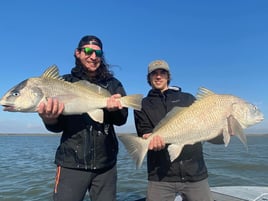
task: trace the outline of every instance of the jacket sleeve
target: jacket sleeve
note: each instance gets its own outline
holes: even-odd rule
[[[117,126],[120,126],[126,123],[128,115],[128,108],[122,108],[124,109],[113,111],[109,111],[105,109],[104,110],[104,121],[107,123],[113,124]],[[122,85],[119,81],[115,80],[117,81],[113,81],[112,88],[108,90],[112,93],[110,94],[121,94],[121,96],[126,96],[126,93]]]
[[[140,111],[134,110],[134,117],[135,125],[138,136],[142,137],[144,135],[142,134],[151,133],[153,131],[153,127],[151,123],[144,110],[143,109]]]
[[[104,112],[105,120],[106,118],[105,122],[116,125],[116,126],[120,126],[126,123],[128,115],[128,110],[127,108],[123,108],[123,109],[115,111],[112,111],[110,112],[106,110]]]
[[[208,142],[214,144],[224,144],[223,135],[220,135],[212,139],[207,141]]]
[[[63,129],[61,125],[62,125],[61,122],[62,119],[61,116],[58,118],[58,123],[52,125],[48,124],[44,124],[47,130],[53,132],[58,133],[63,131]]]

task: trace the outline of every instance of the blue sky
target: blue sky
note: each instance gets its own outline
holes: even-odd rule
[[[141,93],[145,96],[149,89],[146,78],[148,64],[154,59],[165,59],[170,65],[172,76],[171,85],[180,86],[185,91],[196,95],[198,87],[203,86],[217,93],[233,94],[257,105],[266,116],[268,116],[267,70],[268,64],[268,1],[264,0],[194,0],[169,0],[165,1],[155,0],[136,1],[132,0],[105,0],[101,1],[79,0],[75,1],[67,0],[48,0],[44,1],[28,0],[15,0],[11,1],[0,1],[0,23],[1,27],[0,48],[1,83],[0,96],[16,84],[27,78],[41,75],[46,68],[53,64],[58,65],[61,74],[69,73],[74,64],[73,52],[81,37],[88,34],[99,36],[103,40],[105,56],[117,78],[122,82],[128,94]],[[27,133],[46,132],[41,120],[36,113],[10,113],[0,110],[0,133]],[[131,109],[127,124],[116,129],[121,132],[135,132],[133,121],[133,114]],[[247,131],[259,133],[268,133],[268,121],[266,120]]]

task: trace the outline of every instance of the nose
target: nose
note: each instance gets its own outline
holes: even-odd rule
[[[97,58],[96,53],[94,51],[90,56],[90,58],[94,58],[93,59]]]

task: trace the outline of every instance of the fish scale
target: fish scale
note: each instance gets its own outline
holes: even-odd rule
[[[231,135],[236,135],[241,140],[244,145],[246,145],[246,138],[243,132],[243,129],[258,123],[264,119],[263,115],[257,107],[236,96],[225,94],[217,94],[205,88],[201,87],[197,95],[197,99],[191,106],[184,108],[175,107],[163,118],[155,128],[149,138],[145,139],[133,135],[123,134],[118,135],[119,139],[123,142],[124,146],[136,162],[137,167],[140,167],[145,156],[148,150],[148,146],[150,141],[154,136],[158,135],[162,137],[165,143],[170,144],[168,147],[169,156],[171,161],[175,160],[180,154],[185,145],[191,145],[200,142],[211,140],[223,134],[223,140],[226,147],[229,143]]]
[[[87,113],[93,120],[103,123],[103,108],[105,108],[107,104],[107,100],[111,95],[109,91],[99,86],[84,80],[72,83],[66,81],[61,77],[59,75],[59,70],[55,64],[47,69],[40,77],[33,77],[23,81],[11,89],[1,98],[0,103],[4,108],[5,111],[16,112],[37,112],[39,104],[46,101],[49,98],[55,98],[64,104],[64,108],[63,115],[69,115]],[[121,103],[123,107],[128,107],[137,110],[141,110],[141,103],[143,95],[139,94],[134,94],[132,95],[124,96],[118,99]]]
[[[201,131],[205,132],[208,130],[203,130],[202,128],[206,125],[208,128],[210,124],[211,129],[215,128],[218,125],[215,125],[215,119],[220,116],[218,115],[214,112],[209,113],[207,108],[203,105],[204,106],[201,105],[200,107],[199,114],[195,113],[195,107],[190,108],[193,110],[189,111],[189,110],[185,113],[181,115],[180,122],[176,121],[178,120],[177,118],[173,118],[174,123],[173,121],[172,123],[172,119],[168,127],[167,128],[164,126],[160,129],[155,132],[154,135],[158,135],[158,133],[170,132],[172,133],[168,136],[164,136],[164,141],[167,143],[180,143],[180,141],[184,141],[186,140],[186,138],[189,143],[194,143],[197,139],[202,137],[202,133],[199,132]],[[193,128],[185,127],[181,128],[180,125],[187,125],[189,121],[191,121],[191,125],[194,125],[194,130]],[[187,131],[188,128],[192,131],[197,131],[192,135],[188,135],[189,131]],[[211,131],[206,134],[213,133],[213,130],[209,130]],[[207,140],[211,137],[207,136],[208,139],[203,140]],[[180,135],[180,133],[184,134],[185,135]],[[200,112],[201,110],[202,112],[201,114]],[[164,131],[160,130],[163,129]],[[218,128],[217,131],[219,130]]]

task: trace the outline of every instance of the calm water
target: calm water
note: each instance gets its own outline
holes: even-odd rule
[[[54,160],[54,154],[59,142],[59,136],[0,136],[0,201],[50,201],[54,184],[55,169]],[[248,136],[248,152],[245,148],[235,137],[231,138],[231,142],[227,148],[222,145],[212,145],[207,142],[204,146],[205,157],[209,171],[209,180],[211,186],[236,185],[253,185],[268,186],[268,135],[266,136]],[[119,159],[118,164],[118,201],[132,201],[144,197],[146,189],[146,167],[144,162],[141,169],[136,170],[134,163],[129,157],[124,148],[120,145]],[[84,201],[90,201],[87,196]]]

